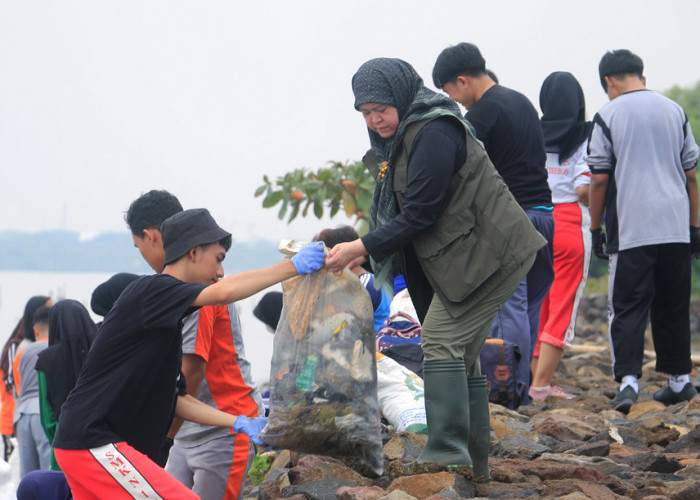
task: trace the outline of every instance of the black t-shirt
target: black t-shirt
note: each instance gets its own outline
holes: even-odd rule
[[[474,127],[478,138],[483,142],[490,159],[521,207],[530,208],[537,206],[551,206],[551,193],[547,180],[547,172],[545,168],[546,156],[543,134],[537,112],[534,107],[525,96],[515,91],[499,85],[495,85],[486,91],[467,113],[466,118]]]
[[[123,441],[155,460],[172,420],[177,396],[183,389],[177,384],[181,377],[181,330],[182,318],[195,310],[191,304],[207,285],[183,282],[169,275],[153,275],[140,278],[127,287],[106,317],[98,332],[75,386],[62,407],[54,444],[58,449],[87,449]]]

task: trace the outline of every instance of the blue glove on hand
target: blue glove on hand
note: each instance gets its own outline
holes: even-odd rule
[[[268,419],[267,417],[250,418],[245,416],[239,416],[235,421],[233,427],[234,432],[239,433],[243,432],[248,435],[255,445],[265,445],[264,441],[260,440],[258,436],[267,423]]]
[[[314,242],[302,247],[300,251],[295,255],[291,259],[299,275],[308,274],[312,273],[320,269],[324,266],[326,254],[325,254],[323,242]]]

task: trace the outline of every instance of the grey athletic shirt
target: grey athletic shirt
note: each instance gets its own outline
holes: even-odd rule
[[[689,205],[685,172],[695,167],[698,156],[698,147],[683,109],[670,99],[650,90],[641,90],[625,93],[608,103],[595,115],[589,143],[587,162],[593,174],[610,174],[606,203],[607,250],[611,253],[642,246],[669,243],[689,243]]]

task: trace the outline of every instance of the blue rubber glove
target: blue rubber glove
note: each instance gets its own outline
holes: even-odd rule
[[[267,417],[250,418],[245,416],[239,416],[235,421],[233,427],[234,432],[239,433],[243,432],[248,435],[255,445],[265,445],[264,441],[258,438],[259,433],[261,432],[267,423],[268,419]]]
[[[291,260],[295,267],[299,275],[308,274],[312,273],[320,269],[324,266],[326,254],[325,254],[323,242],[313,242],[301,248],[299,252],[291,258]]]

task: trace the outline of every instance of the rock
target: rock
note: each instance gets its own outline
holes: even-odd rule
[[[700,453],[700,427],[697,427],[686,434],[682,436],[676,441],[670,444],[666,449],[667,452],[675,452],[682,451]]]
[[[580,494],[581,497],[575,496],[572,498],[581,498],[601,500],[617,500],[618,496],[605,485],[578,480],[555,480],[546,482],[547,490],[547,495],[559,498],[567,498],[571,495]]]
[[[682,469],[677,472],[676,471],[676,475],[687,478],[695,478],[700,477],[700,463],[694,463],[686,466]]]
[[[683,467],[677,461],[672,459],[668,459],[665,455],[651,452],[646,452],[633,455],[625,459],[624,462],[636,469],[649,472],[674,473]]]
[[[565,500],[585,500],[583,499],[589,500],[590,497],[588,497],[584,494],[580,492],[576,492],[570,493],[564,496],[558,498]]]
[[[416,498],[404,492],[399,490],[395,490],[385,496],[380,498],[380,500],[417,500]]]
[[[305,462],[303,465],[301,460],[298,465],[289,470],[288,475],[291,485],[299,485],[329,478],[335,478],[340,479],[354,486],[371,486],[372,480],[364,477],[357,472],[343,464],[331,461],[326,461],[309,466]]]
[[[337,496],[338,500],[377,500],[386,496],[387,495],[387,491],[377,486],[362,486],[358,487],[342,487],[337,490]]]
[[[542,459],[534,460],[512,459],[502,459],[498,460],[494,459],[493,466],[507,467],[514,471],[518,471],[525,476],[535,476],[541,480],[563,479],[567,478],[596,481],[603,477],[601,473],[591,467],[580,465],[573,463],[558,463],[553,461]]]
[[[678,430],[666,426],[664,422],[659,424],[650,428],[645,427],[645,438],[648,444],[655,444],[664,447],[668,446],[672,442],[676,441],[681,436]]]
[[[567,451],[567,453],[575,455],[588,456],[607,456],[610,451],[610,442],[601,440],[599,441],[587,442],[582,445],[576,447]]]
[[[643,416],[653,412],[664,411],[666,408],[664,404],[655,400],[648,400],[644,401],[639,401],[632,406],[627,415],[628,420],[638,420]]]
[[[265,477],[266,479],[270,473],[276,469],[288,469],[292,464],[291,454],[290,450],[281,450],[275,457],[270,466],[268,473]]]
[[[506,467],[492,467],[490,472],[492,480],[503,483],[518,483],[527,481],[525,475],[518,471],[516,471]]]
[[[616,420],[611,423],[606,433],[616,442],[629,448],[646,449],[647,445],[647,442],[643,426],[637,422],[621,420]]]
[[[535,430],[540,433],[551,436],[560,441],[584,441],[590,438],[596,434],[595,429],[587,425],[580,422],[576,422],[573,418],[554,415],[536,426]]]
[[[278,457],[273,468],[259,488],[251,491],[264,500],[275,498],[366,500],[408,500],[416,498],[433,500],[466,498],[537,499],[543,498],[580,499],[630,499],[659,500],[700,498],[700,397],[667,408],[652,399],[652,392],[666,384],[666,375],[656,373],[646,365],[640,383],[640,398],[627,415],[611,409],[609,400],[617,393],[618,385],[612,378],[607,334],[605,296],[596,298],[601,319],[594,324],[579,322],[575,344],[584,343],[585,347],[565,352],[553,382],[576,394],[573,400],[550,399],[521,407],[515,411],[490,403],[490,483],[473,484],[471,468],[464,467],[454,469],[434,464],[414,463],[426,442],[424,434],[383,432],[384,474],[378,479],[364,472],[354,461],[310,455],[298,458],[296,453]],[[697,381],[700,376],[694,372],[690,380]],[[697,322],[700,328],[700,301]]]
[[[481,483],[476,485],[476,494],[480,497],[512,499],[537,499],[541,498],[546,490],[542,485],[528,484],[510,484],[494,482],[489,483]]]
[[[278,471],[276,474],[269,477],[269,479],[265,479],[260,485],[258,489],[258,498],[261,500],[271,500],[280,498],[282,489],[290,485],[289,479],[286,473],[282,474],[279,471],[284,471],[284,469],[274,469]]]
[[[433,463],[403,462],[399,460],[395,460],[390,463],[385,475],[391,478],[392,483],[395,478],[406,476],[411,476],[423,474],[432,474],[444,472],[454,473],[462,476],[470,480],[473,475],[471,466],[445,466]],[[381,486],[379,479],[374,482]],[[388,490],[389,485],[385,486]]]
[[[666,489],[666,495],[672,500],[697,500],[700,496],[700,480],[696,479],[689,479],[684,481],[669,484]]]
[[[334,478],[328,478],[326,479],[311,481],[301,484],[287,486],[281,489],[281,498],[288,498],[296,495],[300,495],[303,500],[325,500],[337,498],[337,491],[344,486],[355,486],[345,480]]]
[[[490,420],[491,429],[496,435],[497,439],[500,439],[509,434],[517,434],[516,430],[512,429],[497,417],[492,416]]]
[[[436,495],[446,490],[453,492],[462,498],[470,498],[474,496],[475,490],[472,484],[459,475],[447,472],[440,472],[431,474],[421,474],[397,478],[389,487],[389,491],[399,490],[403,491],[416,498],[423,499],[432,495]]]
[[[618,495],[623,496],[629,496],[631,492],[635,489],[634,485],[614,475],[607,475],[598,483],[605,486],[609,489],[609,490]]]
[[[388,460],[392,460],[401,459],[407,461],[415,461],[421,453],[427,443],[427,436],[410,432],[403,432],[393,435],[383,448],[383,453]]]
[[[533,459],[550,450],[549,448],[521,435],[515,434],[513,435],[507,435],[502,438],[494,448],[492,452],[494,456],[510,458],[513,457],[520,457],[528,459]]]
[[[618,463],[608,458],[602,457],[595,457],[575,456],[567,454],[543,454],[540,458],[540,460],[591,468],[596,470],[603,475],[622,473],[633,470],[629,465],[622,463]]]

